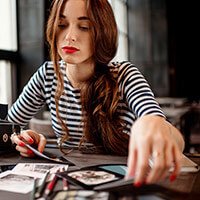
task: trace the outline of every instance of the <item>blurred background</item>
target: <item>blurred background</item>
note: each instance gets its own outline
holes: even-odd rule
[[[196,1],[188,1],[184,0],[180,1],[156,0],[109,0],[114,10],[119,30],[119,46],[117,54],[114,59],[119,61],[128,60],[135,64],[144,75],[148,81],[158,101],[162,107],[169,120],[173,123],[185,133],[189,132],[188,146],[191,144],[190,132],[198,132],[200,124],[199,110],[200,90],[199,63],[199,35],[198,31],[199,17],[199,6]],[[32,75],[44,61],[49,59],[49,55],[45,35],[46,22],[49,14],[49,8],[51,4],[51,0],[0,0],[0,103],[5,103],[11,106],[18,96],[26,83]],[[193,141],[199,141],[196,137]],[[195,131],[191,131],[195,126]]]

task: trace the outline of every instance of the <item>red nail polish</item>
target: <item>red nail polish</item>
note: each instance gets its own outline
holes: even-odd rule
[[[19,146],[24,147],[25,145],[25,143],[23,142],[19,142]]]
[[[28,152],[26,153],[30,155],[33,154],[32,150],[28,149],[27,151]]]
[[[28,140],[30,144],[34,143],[34,140],[31,138]]]
[[[176,178],[176,176],[174,175],[172,175],[168,178],[170,178],[170,182],[173,182]]]
[[[141,182],[135,182],[134,185],[136,187],[141,187],[142,183],[141,185]]]

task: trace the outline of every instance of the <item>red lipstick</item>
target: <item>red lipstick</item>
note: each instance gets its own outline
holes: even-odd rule
[[[65,46],[61,48],[63,49],[62,50],[66,53],[70,53],[71,54],[76,52],[80,50],[74,47],[69,46]]]

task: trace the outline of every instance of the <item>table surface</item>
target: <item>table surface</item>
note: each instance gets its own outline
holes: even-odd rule
[[[159,196],[165,195],[161,199],[169,199],[180,200],[178,199],[191,200],[200,199],[200,171],[195,173],[181,173],[174,182],[170,182],[168,179],[156,184],[143,186],[139,188],[134,188],[130,183],[127,187],[123,187],[123,191],[126,191],[126,194],[133,194],[130,196],[137,196],[140,192],[147,191],[152,189],[153,193]],[[73,150],[69,155],[65,156],[68,160],[75,164],[75,166],[72,166],[68,169],[75,169],[91,165],[102,164],[126,164],[127,157],[121,156],[105,155],[83,154],[78,151]],[[28,162],[28,163],[32,162],[48,163],[49,161],[37,157],[35,158],[25,158],[20,156],[18,152],[12,152],[8,153],[0,154],[0,165],[14,164]],[[22,194],[3,191],[0,191],[0,199],[7,200],[11,200],[13,199],[18,200],[22,200],[29,199],[29,194]],[[59,156],[61,155],[60,151],[55,148],[49,148],[45,150]],[[190,159],[194,161],[200,165],[200,157],[192,157],[191,155]],[[118,188],[115,190],[120,191]],[[134,199],[136,198],[131,198]]]

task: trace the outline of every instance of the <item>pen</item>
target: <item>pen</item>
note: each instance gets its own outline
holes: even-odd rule
[[[63,190],[68,190],[68,183],[66,178],[62,178],[63,186]],[[63,168],[62,167],[61,172],[64,172],[65,168]]]
[[[44,189],[45,184],[48,176],[50,172],[50,170],[48,170],[45,174],[42,180],[42,184],[40,186],[38,190],[35,194],[36,199],[37,198],[40,197]]]
[[[36,184],[37,179],[35,177],[33,180],[33,188],[31,193],[30,200],[34,200],[35,198]]]
[[[53,179],[50,181],[45,189],[45,192],[44,192],[47,197],[53,190],[58,178],[56,174],[54,174]]]
[[[62,179],[63,183],[63,190],[68,190],[68,184],[67,179],[64,178]]]

